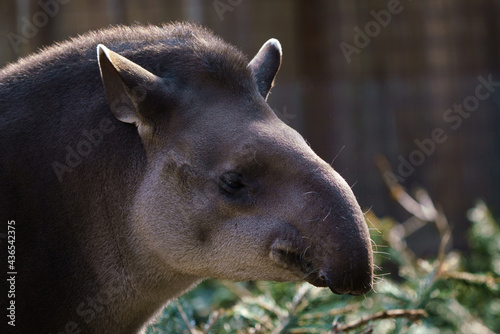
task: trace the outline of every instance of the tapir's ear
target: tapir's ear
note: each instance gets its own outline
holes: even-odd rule
[[[282,51],[279,41],[275,39],[270,39],[264,44],[254,58],[250,62],[248,66],[252,72],[257,83],[258,89],[261,95],[267,100],[268,95],[273,85],[274,79],[281,65]]]
[[[143,68],[137,64],[99,44],[97,48],[98,59],[101,76],[104,86],[107,99],[110,107],[114,115],[118,120],[128,123],[134,123],[139,126],[145,122],[153,111],[141,105],[149,95],[161,95],[163,90],[166,90],[165,84],[162,79]]]

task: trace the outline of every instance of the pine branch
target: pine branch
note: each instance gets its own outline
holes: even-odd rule
[[[301,316],[301,319],[305,320],[314,319],[321,319],[325,317],[325,315],[332,316],[342,315],[344,314],[351,313],[356,311],[360,308],[362,304],[358,302],[358,303],[349,304],[345,306],[345,307],[332,309],[325,314],[324,312],[312,313]]]
[[[216,312],[212,313],[207,324],[205,325],[205,329],[203,330],[203,334],[208,334],[211,329],[220,317],[223,313],[224,315],[224,310],[220,310],[218,311],[214,311]]]
[[[418,219],[424,222],[430,222],[434,223],[441,237],[437,259],[437,268],[434,280],[438,279],[443,273],[443,267],[445,262],[446,252],[446,247],[452,238],[451,229],[444,213],[440,207],[437,209],[426,190],[422,189],[418,189],[415,195],[415,199],[408,194],[395,178],[390,180],[384,176],[393,174],[391,166],[385,156],[380,155],[375,158],[375,163],[384,182],[390,191],[393,198],[408,212]],[[408,235],[398,229],[404,229],[406,225],[398,225],[389,232],[389,241],[395,250],[399,251],[409,259],[412,260],[413,256],[405,246],[404,248],[402,238]]]
[[[408,320],[413,322],[418,320],[423,317],[427,317],[428,315],[425,310],[421,309],[396,309],[392,310],[387,310],[381,311],[366,317],[361,317],[360,319],[350,322],[346,324],[342,324],[334,322],[332,330],[330,333],[331,334],[341,333],[351,331],[366,324],[373,321],[378,320],[393,318],[407,318]]]
[[[496,284],[500,284],[500,277],[495,277],[491,274],[481,275],[464,272],[449,271],[442,273],[441,278],[446,279],[455,279],[477,284],[486,284],[489,288],[494,289]]]
[[[251,292],[246,288],[240,284],[237,283],[232,281],[225,280],[221,280],[220,283],[234,294],[240,298],[238,299],[241,299],[245,297],[251,297],[253,296]]]
[[[281,324],[273,330],[271,334],[279,334],[283,332],[283,331],[288,325],[297,312],[300,308],[300,306],[309,294],[310,290],[308,285],[303,284],[299,288],[297,292],[293,298],[293,302],[286,316],[279,319]]]
[[[397,182],[395,177],[390,179],[385,176],[389,174],[394,175],[390,164],[385,156],[380,155],[375,158],[375,162],[377,169],[378,169],[383,181],[388,188],[394,200],[395,200],[408,212],[423,221],[431,222],[435,220],[437,213],[433,205],[425,205],[411,197],[404,189],[402,185]],[[422,194],[422,198],[425,204],[429,204],[425,200],[429,198]]]
[[[190,334],[202,334],[204,333],[200,331],[193,327],[190,323],[187,316],[182,307],[179,303],[176,303],[176,306],[181,316],[181,317],[188,328]]]

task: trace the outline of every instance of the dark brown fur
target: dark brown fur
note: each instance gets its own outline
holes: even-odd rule
[[[318,286],[328,286],[336,293],[360,294],[370,290],[372,279],[372,256],[369,238],[363,215],[349,186],[329,165],[316,156],[299,134],[280,121],[265,102],[281,60],[281,49],[277,41],[269,40],[250,64],[240,52],[202,28],[188,24],[174,24],[161,27],[146,26],[117,27],[94,32],[49,48],[0,70],[0,201],[1,233],[7,233],[6,221],[14,219],[16,228],[16,333],[135,333],[166,303],[207,277],[241,280],[260,279],[283,281],[306,280]],[[2,269],[0,309],[6,310],[7,289],[5,273]],[[6,267],[6,253],[3,249],[0,256],[2,267]],[[3,318],[2,333],[12,329]]]

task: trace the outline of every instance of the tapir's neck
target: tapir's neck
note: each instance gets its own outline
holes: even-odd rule
[[[131,196],[134,192],[134,186],[122,183],[122,190],[108,193],[93,191],[100,206],[92,206],[94,210],[84,212],[72,223],[85,229],[78,240],[78,247],[82,250],[79,257],[75,262],[78,271],[72,281],[72,305],[61,311],[65,315],[61,322],[52,331],[63,329],[69,319],[78,325],[82,333],[135,333],[170,300],[179,296],[198,282],[199,278],[181,274],[173,270],[169,270],[161,261],[151,256],[146,248],[144,240],[138,240],[134,233],[129,211]],[[72,230],[66,227],[64,231]],[[68,277],[64,281],[71,281]]]
[[[114,235],[117,253],[111,258],[106,271],[101,268],[102,275],[99,279],[102,286],[96,296],[101,298],[103,306],[102,317],[96,321],[95,326],[91,331],[100,332],[104,327],[108,333],[132,333],[139,332],[142,326],[158,313],[167,302],[181,295],[200,281],[198,277],[186,275],[165,268],[161,263],[147,255],[140,247],[138,240],[129,240],[132,236],[119,233]]]
[[[103,303],[110,303],[104,307],[108,306],[101,319],[102,322],[96,322],[96,327],[91,331],[98,333],[104,329],[110,333],[137,333],[142,332],[144,324],[151,322],[154,318],[171,299],[178,297],[197,283],[199,279],[181,275],[171,275],[170,277],[164,278],[160,278],[155,282],[145,280],[138,282],[130,282],[130,285],[121,287],[111,286],[109,290],[108,299],[104,299]]]

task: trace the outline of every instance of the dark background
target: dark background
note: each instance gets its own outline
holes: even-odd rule
[[[362,207],[380,216],[391,215],[402,221],[409,216],[392,201],[374,164],[376,154],[385,155],[407,189],[411,190],[418,186],[426,188],[435,202],[441,204],[453,227],[454,247],[466,248],[464,238],[468,225],[466,214],[476,199],[483,199],[498,216],[500,211],[500,86],[493,88],[494,92],[465,117],[446,111],[455,104],[473,103],[479,76],[500,82],[500,2],[491,0],[471,1],[408,0],[404,1],[343,1],[188,0],[180,1],[150,0],[134,1],[106,0],[0,0],[0,67],[46,45],[113,24],[149,23],[158,24],[174,21],[192,21],[205,25],[229,42],[237,46],[251,58],[268,38],[274,37],[280,39],[284,52],[284,62],[269,100],[271,106],[283,120],[303,134],[316,152],[344,176],[355,192]],[[438,235],[430,227],[417,234],[416,243],[422,253],[435,252]],[[434,129],[441,129],[447,139],[429,144]],[[354,50],[347,58],[343,52],[342,47]],[[427,143],[425,151],[415,141]],[[413,165],[404,167],[403,159]]]

